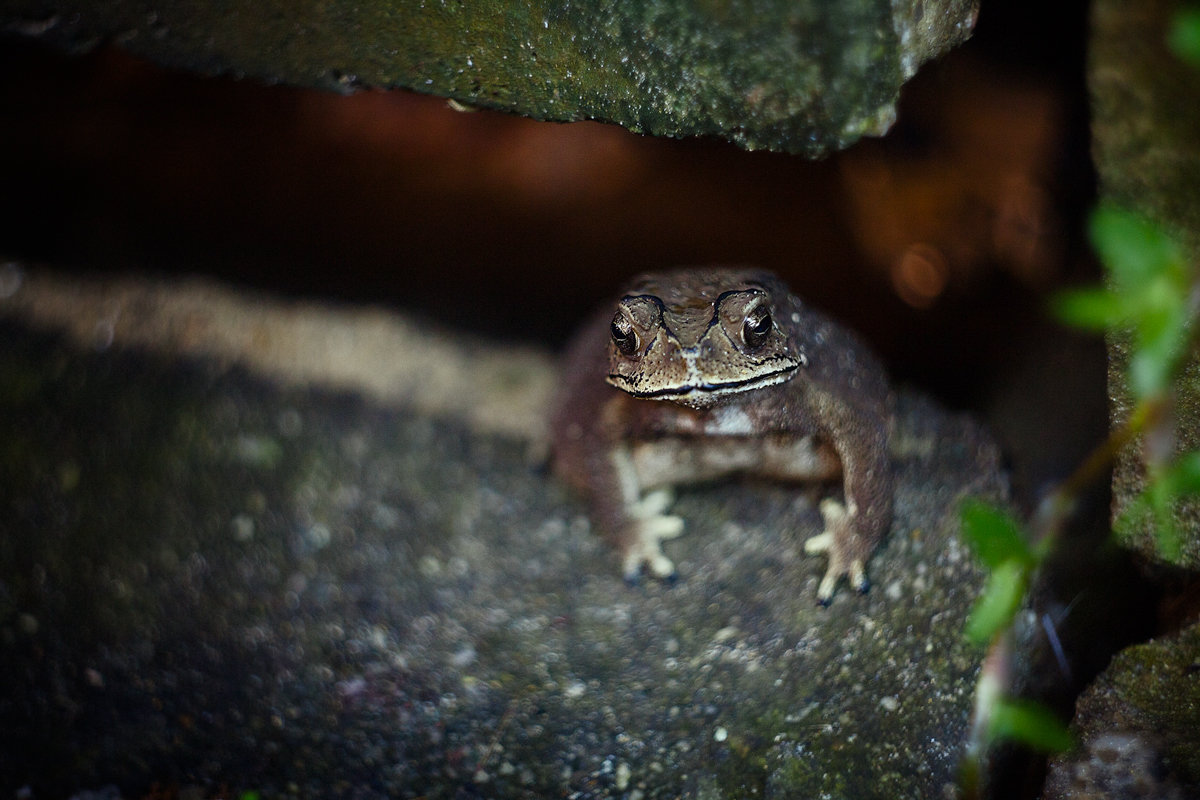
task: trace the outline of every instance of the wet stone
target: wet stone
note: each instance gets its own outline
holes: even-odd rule
[[[593,534],[581,501],[555,482],[523,441],[346,392],[274,384],[224,362],[111,348],[99,353],[11,321],[0,320],[0,653],[0,795],[25,788],[36,798],[116,786],[123,797],[141,796],[152,785],[255,791],[266,797],[941,797],[953,782],[981,654],[964,642],[962,624],[982,579],[956,529],[954,507],[962,495],[1005,496],[996,447],[973,422],[903,393],[894,456],[898,471],[895,525],[868,568],[875,589],[863,597],[842,586],[828,609],[813,602],[824,562],[803,554],[803,539],[820,532],[819,491],[736,483],[682,493],[675,507],[689,529],[666,547],[680,569],[678,582],[625,584],[614,556]]]

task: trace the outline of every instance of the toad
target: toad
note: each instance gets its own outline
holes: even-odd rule
[[[857,337],[799,299],[773,273],[747,268],[695,268],[638,277],[615,303],[583,330],[567,353],[565,373],[551,421],[556,473],[589,496],[593,521],[618,552],[625,577],[634,580],[644,569],[661,578],[675,575],[674,563],[662,551],[662,542],[683,533],[684,520],[669,513],[674,487],[742,475],[784,482],[824,482],[835,491],[819,504],[825,531],[806,540],[805,553],[828,555],[828,565],[817,591],[818,602],[828,604],[842,576],[860,593],[867,590],[866,562],[887,531],[892,518],[893,477],[887,449],[893,401],[882,367]]]

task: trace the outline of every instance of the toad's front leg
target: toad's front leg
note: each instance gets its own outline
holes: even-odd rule
[[[839,448],[843,479],[845,503],[829,498],[822,501],[820,508],[825,525],[823,533],[804,542],[806,554],[826,554],[829,560],[826,572],[818,588],[818,601],[825,606],[829,603],[839,580],[845,575],[858,592],[865,593],[869,588],[865,567],[867,561],[882,540],[891,522],[893,506],[893,476],[888,454],[886,424],[880,423],[872,427],[868,436],[855,438],[855,445]]]
[[[644,567],[654,576],[664,578],[675,575],[675,564],[662,552],[662,541],[680,536],[685,526],[681,517],[665,513],[675,498],[671,489],[664,486],[646,492],[627,446],[622,444],[613,447],[607,459],[611,474],[606,481],[601,475],[598,482],[608,484],[607,491],[593,492],[593,515],[608,540],[618,552],[624,578],[630,581],[636,580]]]

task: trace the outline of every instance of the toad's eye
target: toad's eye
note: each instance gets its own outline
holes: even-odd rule
[[[614,318],[610,326],[611,336],[614,344],[620,352],[626,355],[633,355],[638,349],[638,338],[632,322],[619,312]]]
[[[765,343],[773,328],[773,320],[769,310],[762,306],[758,306],[749,312],[743,323],[742,336],[744,343],[751,349],[760,347]]]

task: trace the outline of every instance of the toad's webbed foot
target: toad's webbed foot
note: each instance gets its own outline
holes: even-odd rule
[[[628,520],[622,551],[622,569],[624,577],[630,581],[636,580],[644,564],[652,576],[660,578],[669,578],[675,574],[675,565],[662,551],[661,542],[678,536],[684,531],[684,521],[681,517],[664,513],[673,500],[673,495],[667,488],[648,493],[637,502],[627,507]]]
[[[829,605],[839,579],[846,575],[856,591],[864,594],[871,588],[865,573],[865,560],[852,554],[862,550],[858,545],[858,536],[854,531],[852,525],[854,518],[840,502],[827,498],[819,504],[826,528],[822,533],[807,540],[803,546],[807,554],[827,554],[829,559],[828,568],[818,587],[817,600],[822,605]]]

